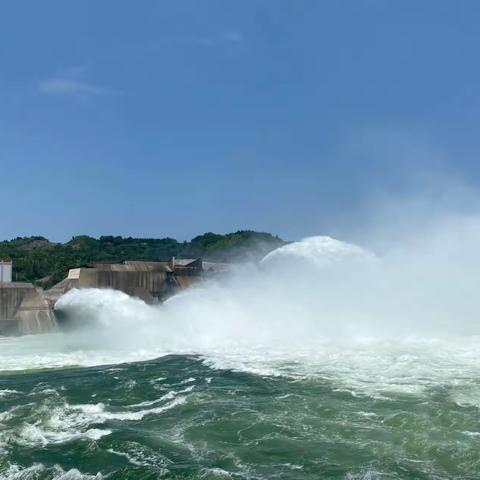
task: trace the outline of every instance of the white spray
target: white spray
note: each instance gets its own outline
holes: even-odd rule
[[[270,374],[346,376],[349,383],[373,384],[375,377],[382,385],[386,381],[407,388],[418,388],[420,378],[453,377],[460,371],[477,370],[480,361],[480,294],[480,220],[475,217],[459,217],[431,226],[377,255],[359,247],[325,237],[313,237],[281,248],[271,253],[258,265],[245,265],[237,268],[227,279],[207,281],[172,298],[163,305],[149,306],[120,292],[105,290],[72,290],[60,299],[57,306],[69,315],[88,320],[86,328],[70,334],[45,335],[32,339],[1,341],[0,358],[6,369],[67,365],[90,365],[149,359],[170,353],[198,355],[212,366],[246,370]]]

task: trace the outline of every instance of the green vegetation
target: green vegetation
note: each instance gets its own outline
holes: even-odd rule
[[[159,239],[103,236],[98,239],[87,236],[75,236],[66,244],[52,243],[42,236],[17,238],[10,241],[0,242],[0,258],[14,260],[14,281],[34,282],[47,289],[65,278],[70,268],[75,268],[97,262],[120,262],[128,260],[166,261],[173,256],[180,258],[201,258],[214,261],[227,262],[256,261],[270,251],[286,243],[278,237],[270,234],[251,231],[239,231],[224,235],[208,233],[196,237],[189,242],[180,242],[171,238]]]

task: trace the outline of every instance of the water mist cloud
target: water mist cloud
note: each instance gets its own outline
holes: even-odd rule
[[[198,351],[252,343],[287,345],[292,341],[304,342],[334,338],[388,337],[425,335],[435,337],[446,335],[480,332],[477,272],[480,268],[480,216],[449,217],[443,222],[436,222],[419,232],[416,239],[376,255],[359,247],[326,237],[314,237],[282,247],[270,254],[258,265],[252,264],[237,268],[228,279],[209,280],[159,306],[148,306],[119,292],[95,290],[71,291],[59,300],[57,307],[71,315],[94,319],[95,328],[105,329],[109,343],[153,342],[171,349]],[[85,322],[91,329],[93,322]]]

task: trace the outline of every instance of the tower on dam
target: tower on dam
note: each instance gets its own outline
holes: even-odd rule
[[[0,259],[0,283],[11,283],[12,281],[12,261],[10,260],[4,260]]]

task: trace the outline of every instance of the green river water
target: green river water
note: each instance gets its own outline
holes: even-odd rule
[[[264,374],[220,368],[204,358],[190,355],[167,355],[154,360],[107,366],[4,372],[0,377],[0,477],[7,479],[78,479],[82,478],[137,479],[433,479],[475,479],[480,477],[480,377],[449,378],[443,381],[423,376],[416,379],[422,387],[416,389],[409,377],[393,385],[381,385],[381,372],[369,379],[368,370],[353,388],[340,380],[345,377],[345,364],[338,366],[338,379],[332,378],[332,370],[309,375],[292,375],[302,365],[285,362],[280,367],[289,374]],[[422,357],[396,359],[413,370]]]

